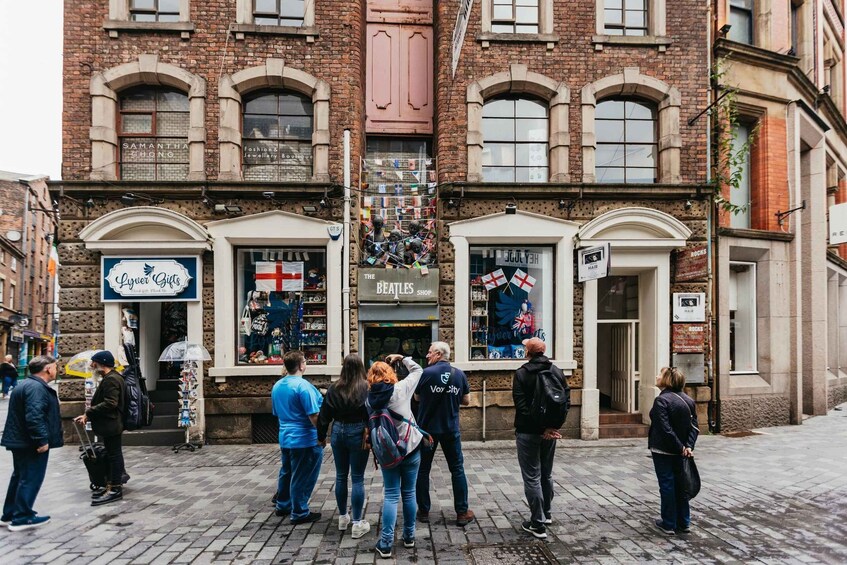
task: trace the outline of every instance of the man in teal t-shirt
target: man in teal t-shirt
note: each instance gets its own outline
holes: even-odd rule
[[[290,515],[292,524],[310,523],[320,519],[321,513],[310,512],[308,503],[319,475],[323,449],[318,443],[316,425],[322,401],[319,391],[303,377],[306,367],[306,361],[301,351],[288,351],[283,359],[287,375],[275,383],[272,393],[273,414],[279,418],[279,440],[281,451],[281,468],[278,482],[276,508],[276,515],[282,517]]]

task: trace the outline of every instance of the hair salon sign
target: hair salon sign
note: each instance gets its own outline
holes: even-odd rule
[[[102,262],[102,298],[103,302],[114,301],[191,301],[199,299],[197,277],[199,269],[199,259],[194,257],[150,258],[125,258],[103,257]]]

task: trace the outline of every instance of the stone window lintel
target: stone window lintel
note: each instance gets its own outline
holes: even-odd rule
[[[546,33],[532,34],[501,33],[487,32],[476,34],[475,41],[481,43],[482,48],[489,48],[491,42],[512,43],[545,43],[548,50],[552,50],[561,38],[556,34],[548,34]]]
[[[103,24],[103,29],[109,32],[109,38],[115,38],[119,37],[119,32],[142,33],[180,33],[182,39],[189,39],[191,33],[195,32],[195,25],[191,22],[144,22],[113,20],[106,20]]]
[[[305,37],[308,43],[313,43],[320,34],[318,28],[313,26],[305,27],[285,26],[257,25],[244,23],[242,24],[232,24],[229,31],[234,34],[236,40],[243,40],[246,35],[270,35],[300,37]]]

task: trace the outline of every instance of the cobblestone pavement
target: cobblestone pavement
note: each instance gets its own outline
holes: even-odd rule
[[[698,461],[705,487],[692,505],[692,533],[667,539],[647,527],[658,511],[657,483],[643,441],[560,442],[556,458],[554,520],[547,543],[535,542],[518,528],[522,516],[528,515],[512,442],[465,445],[471,507],[479,519],[465,528],[455,527],[449,476],[442,456],[437,456],[433,472],[434,497],[431,525],[418,524],[416,549],[395,548],[396,563],[524,563],[545,550],[560,562],[619,563],[661,562],[744,563],[847,563],[847,404],[844,410],[807,420],[802,426],[763,429],[761,435],[739,438],[703,436],[698,444]],[[126,457],[131,479],[122,502],[91,509],[86,476],[75,445],[52,452],[46,482],[37,502],[37,511],[53,516],[51,523],[38,530],[14,533],[0,530],[0,562],[11,564],[36,563],[292,563],[347,564],[373,563],[381,502],[381,476],[369,469],[367,515],[373,530],[359,541],[337,530],[332,462],[329,448],[312,502],[325,516],[312,526],[293,526],[273,515],[271,504],[279,455],[275,446],[207,446],[195,453],[172,454],[167,448],[127,448]],[[0,489],[4,489],[11,465],[9,454],[0,453]],[[509,552],[487,545],[525,543]]]

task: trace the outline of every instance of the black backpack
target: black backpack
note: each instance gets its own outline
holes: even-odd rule
[[[563,374],[552,369],[544,369],[537,373],[537,377],[535,390],[531,405],[531,412],[537,423],[544,428],[560,429],[564,423],[570,406],[570,389]]]

